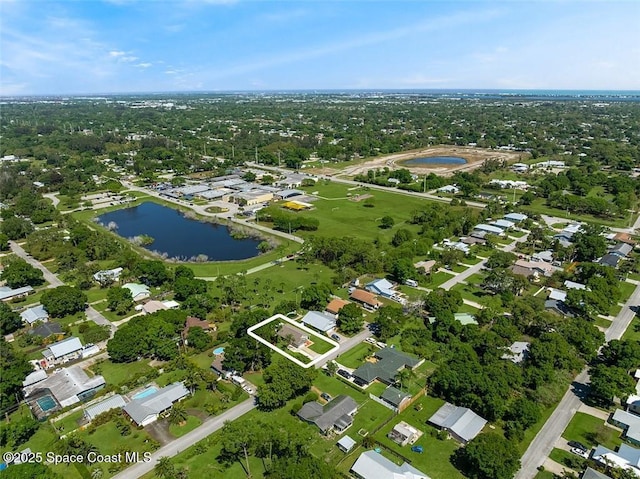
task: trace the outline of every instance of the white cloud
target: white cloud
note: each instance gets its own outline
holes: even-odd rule
[[[147,62],[145,63],[139,63],[133,66],[145,69],[150,67],[154,64]]]
[[[115,51],[115,50],[109,52],[109,56],[114,57],[121,57],[127,54],[123,51]]]

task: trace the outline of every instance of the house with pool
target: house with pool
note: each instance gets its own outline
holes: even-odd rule
[[[123,407],[123,410],[137,426],[145,426],[156,421],[161,414],[170,410],[174,403],[183,399],[189,395],[189,391],[182,382],[175,382],[163,388],[149,387],[133,396],[130,402]]]

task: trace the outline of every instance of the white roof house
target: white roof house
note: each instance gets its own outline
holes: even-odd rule
[[[504,230],[505,229],[511,228],[515,226],[515,223],[504,219],[499,219],[491,223],[492,226],[496,226]]]
[[[351,468],[351,472],[359,479],[430,479],[427,475],[405,462],[399,466],[377,452],[371,450],[362,453]]]
[[[35,290],[30,286],[26,286],[19,288],[14,289],[3,285],[0,289],[0,301],[8,301],[15,298],[28,295]]]
[[[336,321],[334,317],[328,315],[318,311],[309,311],[302,319],[303,324],[311,327],[317,330],[324,332],[330,331],[336,327]]]
[[[518,364],[525,360],[529,354],[529,349],[530,343],[522,341],[516,341],[509,347],[507,352],[502,355],[502,359],[507,359],[512,361],[513,363]]]
[[[588,288],[583,284],[567,280],[562,284],[568,289],[586,290]]]
[[[122,287],[129,290],[131,293],[134,301],[139,301],[146,298],[150,296],[150,292],[149,288],[145,285],[136,283],[125,283]]]
[[[366,290],[375,294],[378,294],[384,297],[390,298],[396,294],[394,290],[394,285],[386,279],[377,279],[365,285]]]
[[[23,381],[23,388],[30,386],[39,382],[47,378],[47,374],[45,370],[39,369],[29,374]]]
[[[519,213],[512,212],[505,215],[504,214],[504,219],[517,223],[521,222],[527,219],[528,217],[527,215]]]
[[[93,277],[97,282],[112,281],[117,281],[122,273],[123,269],[122,267],[112,269],[99,271],[94,274]]]
[[[636,445],[640,445],[640,416],[628,412],[621,409],[616,409],[611,419],[612,423],[620,427],[624,430],[624,437]]]
[[[38,305],[25,310],[20,315],[21,319],[25,322],[31,325],[38,321],[44,322],[48,321],[49,316],[46,310],[43,305]]]
[[[486,424],[486,420],[475,413],[471,409],[463,407],[459,407],[449,403],[445,403],[434,415],[429,418],[428,422],[433,425],[446,431],[457,440],[465,444],[477,436]]]
[[[620,446],[617,452],[600,445],[596,448],[591,457],[596,461],[604,465],[618,467],[632,472],[638,477],[640,477],[640,449],[635,448],[623,443]]]
[[[347,453],[356,445],[356,441],[353,439],[348,435],[344,435],[337,443],[337,445],[343,452]]]
[[[455,185],[447,185],[437,189],[437,192],[441,192],[446,193],[455,194],[459,193],[460,189],[459,187],[454,184]]]
[[[474,227],[474,230],[485,231],[488,233],[499,235],[504,235],[503,229],[496,226],[484,224],[479,224]]]
[[[51,344],[48,348],[43,351],[43,355],[48,358],[51,357],[54,359],[58,359],[71,354],[76,353],[82,350],[83,346],[79,338],[75,337],[71,337],[61,341]]]
[[[550,293],[548,297],[549,300],[563,301],[562,302],[566,301],[567,293],[564,291],[553,288],[550,288]]]
[[[106,383],[102,375],[97,375],[90,378],[80,366],[72,366],[68,368],[62,368],[56,371],[46,379],[31,385],[24,388],[24,393],[27,400],[31,396],[36,396],[40,391],[49,390],[59,405],[63,408],[76,403],[89,397],[99,389],[103,388]]]
[[[126,404],[122,396],[118,394],[116,394],[106,399],[85,408],[84,413],[85,417],[90,421],[99,415],[110,410],[118,408],[123,408]]]

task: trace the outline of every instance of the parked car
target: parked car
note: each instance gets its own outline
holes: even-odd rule
[[[354,381],[355,384],[361,387],[363,387],[367,386],[368,383],[363,380],[359,378],[355,378]]]
[[[570,451],[575,454],[586,459],[588,459],[589,455],[590,454],[586,451],[579,448],[573,447]]]
[[[338,369],[337,374],[347,379],[349,379],[351,378],[351,374],[347,371],[343,369]]]
[[[321,398],[327,401],[329,401],[331,400],[331,396],[328,393],[324,392],[321,394]]]
[[[341,340],[340,336],[339,335],[334,333],[334,334],[331,335],[331,339],[332,339],[337,342],[340,342]]]
[[[588,449],[585,445],[577,441],[568,441],[568,445],[572,448],[576,448],[585,451],[589,450]]]

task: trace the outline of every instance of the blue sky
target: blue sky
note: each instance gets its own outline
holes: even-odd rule
[[[324,89],[403,89],[407,88],[450,89],[640,89],[640,1],[505,0],[500,2],[407,0],[385,1],[300,0],[291,2],[260,0],[145,0],[0,0],[0,95],[125,93],[130,92]]]

